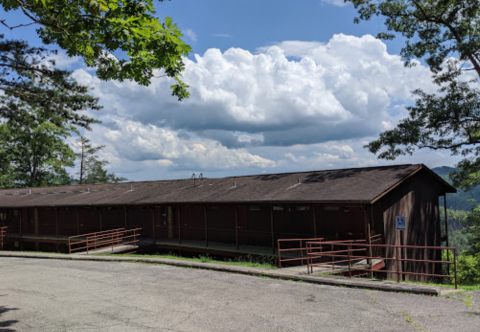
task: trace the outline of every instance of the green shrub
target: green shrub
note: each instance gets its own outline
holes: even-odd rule
[[[465,250],[457,257],[457,276],[459,284],[469,285],[480,284],[480,254],[473,255],[469,255]]]
[[[480,285],[480,254],[471,254],[467,251],[462,251],[457,257],[457,278],[458,284],[465,285]],[[444,264],[443,269],[443,273],[445,274],[454,275],[454,270],[453,264],[451,265]],[[442,251],[442,260],[447,262],[447,250]],[[449,256],[451,262],[453,258],[453,251],[449,251]],[[453,279],[448,281],[453,284]]]

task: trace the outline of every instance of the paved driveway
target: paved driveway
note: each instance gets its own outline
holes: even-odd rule
[[[149,264],[28,259],[24,258],[0,258],[0,331],[222,331],[418,331],[422,329],[433,332],[472,331],[478,332],[480,325],[480,293],[462,294],[459,298],[470,296],[468,301],[446,298],[332,287],[201,270]]]

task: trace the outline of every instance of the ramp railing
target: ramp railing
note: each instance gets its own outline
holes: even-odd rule
[[[84,251],[88,254],[90,251],[99,249],[112,248],[122,245],[135,244],[140,240],[141,228],[129,229],[120,228],[111,230],[93,233],[85,234],[74,236],[68,238],[69,253]]]
[[[5,239],[7,230],[7,226],[4,226],[0,227],[0,250],[3,250],[4,244]]]
[[[307,249],[306,243],[314,241],[322,241],[326,240],[323,236],[322,238],[310,238],[288,239],[278,239],[277,242],[278,254],[278,258],[279,268],[282,268],[282,262],[295,261],[300,261],[302,266],[307,259],[306,253]],[[363,243],[367,240],[361,239],[359,240],[333,240],[335,241],[328,240],[327,241],[340,243],[349,242]],[[284,255],[288,257],[282,257],[282,252],[289,253],[296,252],[300,252],[300,257],[296,257],[292,258],[291,255]],[[294,244],[292,249],[292,247],[282,249],[282,244],[289,243],[295,243],[298,242],[298,247]]]
[[[304,260],[308,259],[307,258],[306,253],[306,249],[305,243],[308,241],[321,241],[325,238],[300,238],[298,239],[278,239],[277,242],[278,260],[279,268],[283,267],[282,266],[282,262],[300,261],[302,266],[304,265]],[[288,258],[282,257],[282,253],[297,253],[300,252],[300,257],[294,257],[288,256]],[[281,245],[288,243],[296,243],[291,247],[281,249]]]
[[[355,276],[359,276],[356,271],[363,272],[363,274],[371,273],[388,273],[396,275],[397,282],[400,282],[401,277],[405,275],[419,276],[454,279],[455,287],[457,289],[457,279],[456,252],[454,247],[426,246],[399,245],[374,244],[331,241],[311,241],[306,243],[307,269],[309,274],[313,273],[313,267],[342,268],[347,271],[349,277]],[[369,262],[376,260],[382,260],[386,262],[393,262],[390,269],[383,270],[375,269],[372,263],[368,264],[371,268],[366,268],[355,264],[362,260]],[[444,261],[434,258],[441,256],[442,250],[453,250],[453,261]],[[442,270],[443,263],[449,267],[446,271],[450,271],[450,264],[454,267],[454,275],[435,273]],[[330,251],[324,249],[329,247]],[[358,254],[364,252],[364,255]],[[342,265],[339,263],[347,263]],[[375,254],[368,254],[374,252]]]

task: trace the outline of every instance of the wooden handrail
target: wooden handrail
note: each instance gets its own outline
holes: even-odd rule
[[[81,251],[86,251],[87,253],[92,250],[104,248],[114,247],[120,245],[122,245],[139,242],[141,228],[129,229],[120,228],[111,230],[74,236],[69,238],[69,253]],[[71,238],[75,238],[72,243]]]
[[[429,246],[405,245],[366,244],[338,242],[336,241],[311,241],[306,243],[307,249],[307,270],[309,274],[314,272],[312,267],[331,264],[334,269],[334,263],[344,262],[348,262],[348,271],[349,277],[352,277],[352,271],[359,271],[387,273],[394,273],[397,277],[397,282],[400,282],[400,275],[406,275],[429,276],[449,278],[454,278],[455,288],[457,288],[456,249],[453,247]],[[454,275],[441,275],[433,273],[400,271],[400,266],[401,262],[407,262],[429,264],[441,264],[454,265]],[[452,250],[454,255],[453,261],[446,261],[430,259],[401,258],[401,249],[405,249],[438,250]],[[364,260],[363,259],[369,260],[380,259],[386,261],[395,261],[395,270],[374,270],[372,265],[367,269],[360,267],[356,267],[352,265],[352,261]],[[386,257],[386,255],[372,255],[358,256],[352,255],[352,251],[367,251],[368,248],[391,248],[395,250],[391,257]],[[320,262],[314,263],[313,260],[318,259],[324,257],[333,257],[331,262]],[[322,251],[323,246],[331,247],[331,251]],[[346,247],[346,249],[334,250],[334,246]],[[343,260],[332,261],[336,257],[343,259]],[[346,250],[348,254],[344,254]]]

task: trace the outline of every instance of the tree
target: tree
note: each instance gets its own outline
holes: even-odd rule
[[[17,10],[23,12],[28,22],[14,26],[10,25],[6,17],[0,21],[6,28],[15,29],[30,25],[38,25],[37,32],[44,45],[56,44],[70,56],[81,56],[87,66],[96,68],[97,76],[103,80],[133,80],[143,85],[148,85],[158,69],[163,69],[163,76],[173,77],[177,83],[171,86],[173,95],[177,96],[179,100],[188,97],[187,86],[180,79],[184,66],[182,56],[186,56],[191,50],[190,46],[183,42],[181,32],[169,16],[162,23],[154,15],[156,11],[151,0],[83,0],[73,1],[51,0],[1,0],[1,4],[6,12]]]
[[[83,136],[81,136],[76,140],[75,147],[78,152],[74,154],[79,163],[78,167],[79,169],[78,173],[79,177],[78,182],[79,184],[92,183],[116,183],[126,181],[128,180],[122,177],[118,177],[113,173],[109,173],[104,168],[109,162],[105,160],[99,160],[96,154],[105,147],[104,145],[100,146],[94,146],[89,139]]]
[[[381,133],[379,138],[365,146],[373,153],[379,153],[379,158],[394,159],[400,155],[411,154],[420,149],[448,150],[454,155],[460,155],[464,157],[456,166],[457,170],[450,175],[454,185],[466,190],[480,184],[480,91],[476,85],[480,76],[480,7],[477,0],[345,0],[353,3],[360,15],[355,21],[371,19],[375,15],[381,15],[386,18],[385,23],[388,32],[379,33],[378,38],[389,39],[396,37],[392,32],[402,35],[407,41],[401,52],[407,66],[414,65],[413,59],[424,59],[432,71],[434,82],[440,86],[438,95],[428,94],[419,89],[414,91],[418,98],[414,106],[408,107],[409,117],[401,121],[396,128]],[[464,231],[468,236],[467,243],[470,249],[462,255],[463,260],[459,270],[477,271],[480,264],[480,204],[462,222]],[[465,72],[471,72],[473,79],[465,79]]]
[[[401,52],[406,65],[415,65],[414,59],[424,59],[432,71],[434,82],[439,85],[439,94],[428,94],[419,89],[414,91],[418,98],[414,106],[408,107],[409,117],[401,121],[396,128],[381,133],[379,138],[365,146],[372,152],[384,159],[394,159],[400,155],[411,154],[421,149],[448,150],[454,155],[460,155],[465,158],[457,165],[457,170],[451,177],[455,186],[467,189],[480,183],[480,101],[480,91],[472,82],[465,78],[465,73],[470,72],[476,81],[480,76],[480,7],[477,0],[345,0],[353,3],[359,14],[355,21],[368,20],[377,15],[384,15],[387,32],[378,33],[378,37],[384,39],[393,39],[396,33],[406,38],[406,43]]]
[[[65,168],[74,166],[74,153],[64,139],[70,136],[71,131],[76,130],[64,120],[60,119],[51,122],[41,120],[41,112],[34,109],[29,111],[33,115],[20,123],[10,120],[0,124],[0,151],[3,166],[2,173],[3,183],[0,183],[3,187],[31,187],[69,184],[71,180]]]
[[[85,183],[93,184],[94,183],[116,183],[128,181],[128,179],[123,177],[118,177],[114,172],[110,173],[103,167],[109,163],[104,160],[100,160],[95,162],[91,170],[85,179]]]
[[[458,254],[464,250],[468,250],[471,248],[470,241],[471,236],[470,235],[465,227],[470,214],[468,211],[459,210],[447,209],[448,219],[448,229],[449,245],[456,248]],[[440,220],[445,220],[444,210],[439,208],[440,216]],[[443,233],[444,227],[443,221],[441,227]]]
[[[458,56],[459,61],[469,61],[478,75],[480,76],[480,40],[478,36],[480,32],[480,8],[477,0],[344,0],[348,2],[352,2],[360,16],[354,19],[357,23],[361,20],[369,20],[374,16],[382,15],[386,18],[385,23],[388,32],[380,32],[376,37],[388,40],[395,38],[394,32],[401,34],[406,40],[406,44],[400,53],[408,66],[414,58],[423,58],[435,74],[441,72],[445,64],[445,60],[452,56]]]
[[[74,153],[65,141],[79,126],[90,130],[90,125],[99,122],[80,112],[88,110],[97,110],[101,108],[98,104],[98,99],[88,95],[88,88],[79,84],[71,77],[71,72],[54,68],[54,61],[48,58],[50,54],[46,49],[29,47],[27,43],[20,41],[6,41],[0,38],[0,60],[3,64],[0,69],[0,89],[4,91],[0,96],[0,187],[40,186],[66,184],[70,183],[71,179],[65,168],[74,165]]]
[[[14,181],[12,177],[12,172],[13,168],[8,159],[7,158],[7,151],[3,148],[1,144],[0,145],[0,188],[9,188],[14,186]]]
[[[52,121],[55,125],[62,127],[66,121],[71,124],[89,129],[91,124],[99,122],[89,117],[80,113],[86,110],[99,110],[98,99],[88,95],[88,88],[77,83],[71,76],[71,72],[55,68],[55,62],[49,57],[54,53],[40,47],[29,47],[26,42],[14,40],[4,40],[0,34],[0,88],[4,93],[0,95],[0,117],[19,123],[23,122],[27,126],[31,125],[32,117],[37,117],[38,123],[42,121]]]
[[[472,212],[469,214],[464,222],[463,221],[464,232],[469,235],[468,241],[469,249],[469,254],[479,255],[480,259],[480,206],[475,207]]]
[[[98,151],[104,148],[106,146],[100,146],[94,147],[89,139],[81,135],[75,142],[75,147],[80,152],[75,153],[76,158],[79,162],[79,169],[78,173],[79,177],[79,183],[83,184],[86,176],[93,170],[97,161],[98,161],[95,155]]]

